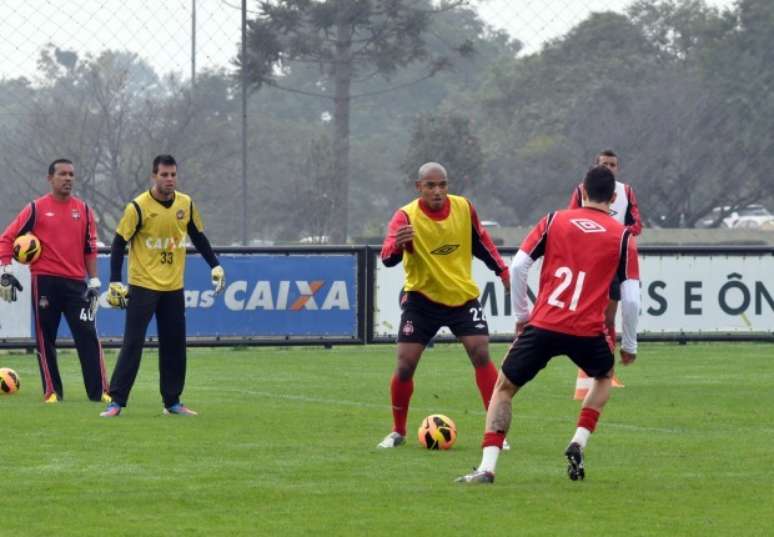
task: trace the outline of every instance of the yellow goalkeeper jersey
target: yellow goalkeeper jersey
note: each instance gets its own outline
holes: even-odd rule
[[[184,287],[187,230],[190,222],[200,233],[205,230],[199,213],[190,196],[178,191],[171,205],[167,207],[146,191],[127,204],[117,228],[117,233],[123,237],[129,245],[128,284],[159,291],[175,291]]]

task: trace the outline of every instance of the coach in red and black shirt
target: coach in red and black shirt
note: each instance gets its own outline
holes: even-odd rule
[[[58,327],[63,314],[73,335],[81,364],[87,395],[91,401],[102,401],[107,388],[103,356],[96,330],[94,317],[101,284],[97,276],[96,228],[92,211],[85,202],[72,194],[75,177],[72,161],[58,158],[49,167],[48,176],[51,192],[27,204],[0,236],[0,273],[12,275],[12,250],[14,240],[19,236],[30,232],[38,238],[42,246],[40,257],[30,266],[32,285],[32,297],[39,362],[45,402],[56,403],[63,398],[63,387],[58,367],[55,344]],[[7,292],[7,282],[13,278],[3,277],[4,286],[0,285],[0,297],[9,301],[15,300],[15,294]]]

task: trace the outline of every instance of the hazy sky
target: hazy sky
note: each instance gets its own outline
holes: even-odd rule
[[[161,72],[177,71],[187,76],[190,72],[191,42],[191,8],[193,0],[0,0],[0,77],[33,76],[41,46],[50,42],[60,47],[75,50],[81,54],[98,52],[108,48],[135,51]],[[495,27],[505,29],[524,43],[528,52],[536,51],[545,40],[561,35],[593,11],[623,10],[632,0],[480,0],[476,2],[483,18]],[[197,66],[201,68],[227,64],[236,53],[240,34],[240,0],[197,0]],[[734,0],[707,0],[708,4],[720,7],[730,7]],[[257,0],[248,0],[248,9],[255,9]]]

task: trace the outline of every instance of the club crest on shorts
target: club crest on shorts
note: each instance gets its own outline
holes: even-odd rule
[[[608,230],[600,224],[590,219],[580,218],[576,219],[571,219],[570,222],[578,228],[585,233],[602,233]]]
[[[414,328],[413,323],[411,320],[407,320],[404,324],[402,330],[403,335],[407,336],[411,336],[414,332]]]
[[[41,296],[38,303],[39,309],[47,309],[49,306],[49,302],[47,297],[45,296]]]

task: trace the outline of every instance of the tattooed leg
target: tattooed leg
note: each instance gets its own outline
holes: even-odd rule
[[[500,371],[492,396],[487,414],[486,425],[486,432],[501,433],[506,436],[511,424],[512,414],[512,400],[519,388],[512,383]]]

